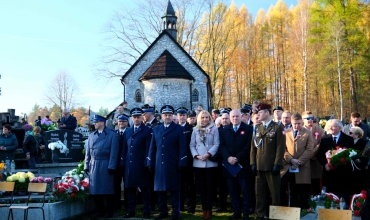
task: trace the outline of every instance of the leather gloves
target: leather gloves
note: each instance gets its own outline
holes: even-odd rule
[[[251,166],[251,170],[254,176],[257,176],[257,171],[256,164],[252,164]]]
[[[108,169],[108,171],[109,175],[113,175],[115,171],[116,170],[110,169]]]
[[[280,166],[278,165],[274,165],[272,171],[271,171],[273,175],[277,176],[278,175],[280,174]]]

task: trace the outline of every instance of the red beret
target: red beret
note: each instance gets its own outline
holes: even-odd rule
[[[257,108],[258,111],[267,109],[271,109],[273,107],[271,105],[264,103],[262,103],[258,105]]]

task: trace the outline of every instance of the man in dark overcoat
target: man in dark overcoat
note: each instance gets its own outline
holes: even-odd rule
[[[143,218],[149,218],[151,209],[150,206],[150,194],[149,189],[150,183],[149,172],[146,168],[145,161],[149,150],[152,134],[152,129],[143,124],[143,111],[139,108],[134,108],[130,111],[133,122],[133,126],[126,131],[125,140],[121,158],[123,158],[122,163],[125,168],[125,188],[128,192],[128,211],[124,218],[131,218],[135,216],[136,200],[136,194],[138,190],[141,191],[142,199],[144,204],[143,211]]]
[[[77,126],[77,121],[75,117],[70,114],[70,110],[68,109],[64,109],[63,112],[63,116],[61,120],[60,125],[59,124],[60,129],[75,130]]]
[[[153,131],[153,135],[147,160],[148,169],[154,170],[154,190],[158,192],[158,202],[160,214],[156,219],[164,219],[168,217],[167,200],[167,192],[171,192],[172,206],[172,214],[171,219],[174,220],[178,219],[180,215],[180,197],[181,175],[181,171],[185,170],[187,166],[187,154],[186,137],[183,129],[180,125],[173,123],[173,119],[174,107],[165,104],[161,109],[163,124],[155,127]]]
[[[220,134],[220,149],[223,159],[223,163],[228,163],[234,166],[242,166],[241,170],[234,177],[225,167],[223,172],[225,177],[227,178],[227,183],[234,213],[229,219],[240,219],[243,211],[243,219],[249,219],[250,211],[252,209],[251,204],[252,199],[250,190],[253,176],[250,166],[249,155],[253,130],[252,126],[246,124],[242,122],[241,114],[240,110],[233,110],[230,112],[231,124],[223,128],[223,130]],[[243,198],[242,203],[240,197],[242,191]]]
[[[97,209],[97,213],[94,214],[93,217],[105,217],[109,218],[113,216],[113,205],[111,204],[113,200],[113,196],[115,192],[114,185],[114,174],[117,164],[119,147],[118,144],[118,136],[116,132],[106,127],[105,126],[106,118],[95,114],[94,125],[96,130],[89,135],[88,141],[88,145],[86,150],[84,170],[89,174],[89,194],[94,196]],[[106,209],[104,209],[104,202],[106,199]]]
[[[259,119],[262,123],[256,126],[256,130],[252,139],[250,155],[250,162],[252,171],[256,176],[255,182],[256,202],[256,219],[264,219],[264,215],[268,208],[268,203],[266,203],[267,194],[269,190],[270,192],[272,200],[272,205],[280,205],[280,184],[281,186],[280,171],[283,166],[283,159],[286,146],[286,142],[285,131],[281,125],[271,120],[271,105],[262,103],[257,106],[258,116]]]
[[[190,125],[187,121],[187,114],[188,110],[184,107],[179,107],[181,108],[176,109],[177,117],[178,117],[179,125],[183,127],[185,131],[186,138],[187,156],[187,167],[186,171],[182,172],[181,190],[180,195],[180,208],[183,212],[184,207],[185,197],[187,200],[187,211],[190,213],[194,213],[196,204],[196,190],[194,180],[193,158],[190,149],[190,144],[192,132],[194,126]]]
[[[325,155],[327,151],[334,149],[338,146],[348,148],[354,148],[354,143],[353,138],[349,136],[342,132],[343,126],[339,120],[335,119],[331,119],[327,123],[329,129],[328,134],[322,137],[318,151],[316,156],[322,166],[324,170],[322,180],[322,185],[327,187],[325,191],[333,193],[339,197],[343,197],[347,205],[351,204],[350,203],[350,180],[352,169],[350,163],[336,168],[330,167],[328,163]]]
[[[128,118],[129,117],[124,114],[117,116],[117,128],[116,133],[118,134],[119,140],[119,149],[118,153],[119,157],[119,160],[117,160],[117,168],[114,176],[115,186],[115,196],[114,203],[115,209],[120,209],[122,204],[121,199],[121,187],[122,179],[124,182],[124,167],[121,165],[123,160],[121,156],[122,154],[123,149],[123,145],[126,139],[125,137],[126,131],[126,129],[128,125]],[[127,210],[127,192],[125,189],[124,194],[124,209]]]

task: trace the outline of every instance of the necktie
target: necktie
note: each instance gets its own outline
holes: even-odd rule
[[[134,134],[137,130],[137,127],[134,127]]]
[[[167,126],[164,126],[165,131],[167,128]]]
[[[333,140],[336,145],[337,141],[336,139],[337,139],[336,135],[335,137],[334,135]]]
[[[289,125],[285,125],[285,129],[288,129],[289,127]]]
[[[296,138],[298,131],[296,129],[294,132],[294,138]]]
[[[238,127],[234,126],[234,132],[237,132],[237,128]]]
[[[123,131],[121,131],[120,133],[121,137],[123,135]]]

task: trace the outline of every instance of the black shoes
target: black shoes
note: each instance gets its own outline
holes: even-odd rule
[[[149,219],[150,218],[150,214],[148,213],[143,213],[142,218],[145,219]]]
[[[228,218],[228,220],[237,220],[242,218],[241,215],[242,214],[236,214],[234,213],[233,215]]]
[[[98,218],[103,217],[105,216],[104,212],[100,211],[97,212],[90,217],[94,218]]]
[[[154,220],[166,219],[168,216],[168,214],[161,214],[153,219],[156,219]]]
[[[195,208],[188,208],[187,211],[189,214],[194,214],[195,212]]]
[[[135,213],[132,213],[128,212],[125,216],[122,217],[125,218],[130,218],[135,217]]]

